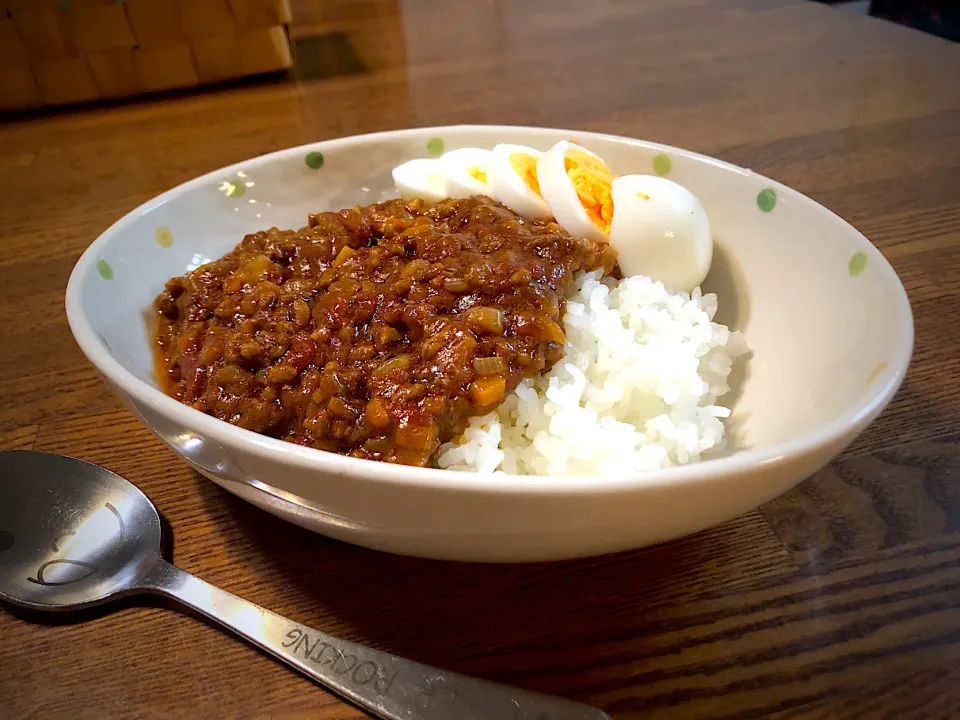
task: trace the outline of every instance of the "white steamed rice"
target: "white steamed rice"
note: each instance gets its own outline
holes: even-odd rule
[[[578,274],[576,292],[567,304],[564,320],[566,339],[563,358],[549,372],[522,383],[493,413],[472,419],[461,438],[440,448],[438,467],[464,471],[546,475],[599,475],[651,470],[698,461],[703,453],[724,447],[724,424],[731,411],[715,403],[730,390],[727,382],[733,359],[747,351],[742,335],[712,321],[717,309],[717,296],[700,292],[669,294],[661,283],[639,275],[617,281],[596,272]]]

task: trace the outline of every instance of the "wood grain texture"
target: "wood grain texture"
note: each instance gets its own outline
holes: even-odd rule
[[[187,571],[304,623],[415,659],[597,704],[616,718],[954,718],[960,700],[960,324],[960,48],[912,31],[797,0],[594,0],[505,0],[494,3],[380,0],[329,0],[295,4],[295,37],[329,39],[322,52],[351,52],[342,75],[229,87],[159,100],[8,119],[0,128],[0,338],[0,446],[60,451],[102,464],[134,481],[153,499],[173,529],[173,560]],[[71,339],[62,308],[66,278],[82,250],[118,217],[160,192],[217,167],[287,146],[360,132],[458,122],[534,124],[621,133],[690,148],[757,170],[810,195],[858,227],[879,247],[903,279],[916,317],[916,352],[907,380],[889,410],[831,466],[770,504],[721,527],[663,546],[593,560],[510,567],[459,565],[394,557],[336,543],[281,522],[228,495],[188,469],[114,400]],[[359,718],[364,716],[245,644],[167,606],[137,601],[75,623],[37,624],[38,617],[0,612],[0,718]]]

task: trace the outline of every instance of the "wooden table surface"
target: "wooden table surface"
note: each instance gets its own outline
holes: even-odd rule
[[[0,126],[0,338],[0,445],[72,454],[106,466],[140,485],[172,525],[174,563],[192,573],[303,623],[431,664],[593,703],[617,718],[949,718],[960,714],[960,216],[960,47],[892,25],[797,0],[503,0],[468,3],[339,0],[299,7],[301,76],[121,105],[10,119]],[[863,231],[894,265],[909,293],[916,319],[916,350],[905,385],[887,412],[833,464],[783,497],[722,527],[658,547],[589,560],[530,566],[469,566],[395,557],[334,542],[288,525],[234,498],[190,470],[120,407],[72,341],[63,312],[64,283],[80,252],[118,217],[158,193],[211,169],[279,148],[352,133],[458,122],[533,124],[620,133],[681,146],[755,169],[812,196]],[[81,623],[35,624],[39,618],[0,612],[0,717],[364,717],[298,675],[212,626],[162,605],[131,602]]]

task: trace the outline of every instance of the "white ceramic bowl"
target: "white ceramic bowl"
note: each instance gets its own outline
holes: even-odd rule
[[[406,130],[333,140],[272,153],[194,179],[133,210],[102,234],[78,260],[65,294],[68,319],[79,346],[131,411],[199,472],[234,493],[285,519],[335,538],[397,553],[462,560],[505,561],[560,559],[638,547],[702,530],[760,505],[816,471],[850,443],[889,402],[905,375],[913,344],[912,318],[905,291],[888,262],[857,230],[815,202],[753,172],[686,151],[642,141],[576,131],[515,127],[462,126]],[[742,364],[730,425],[732,446],[725,456],[697,464],[637,476],[566,478],[471,475],[358,460],[290,444],[235,427],[182,405],[158,390],[145,314],[166,280],[227,252],[248,232],[269,227],[300,228],[310,212],[373,202],[392,196],[390,169],[402,161],[460,147],[512,142],[544,149],[560,139],[574,139],[605,158],[615,173],[661,173],[693,190],[707,210],[717,242],[716,259],[704,288],[720,293],[720,320],[745,333],[753,355]]]

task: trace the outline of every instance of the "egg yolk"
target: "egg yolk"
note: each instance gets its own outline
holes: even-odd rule
[[[537,172],[537,159],[529,154],[523,153],[514,153],[509,156],[509,160],[512,167],[517,174],[537,195],[541,195]]]
[[[468,167],[467,171],[470,176],[482,183],[487,184],[487,173],[477,167]]]
[[[582,153],[569,153],[564,159],[566,172],[582,206],[592,221],[607,234],[609,230],[613,215],[612,186],[612,174],[607,166]]]

